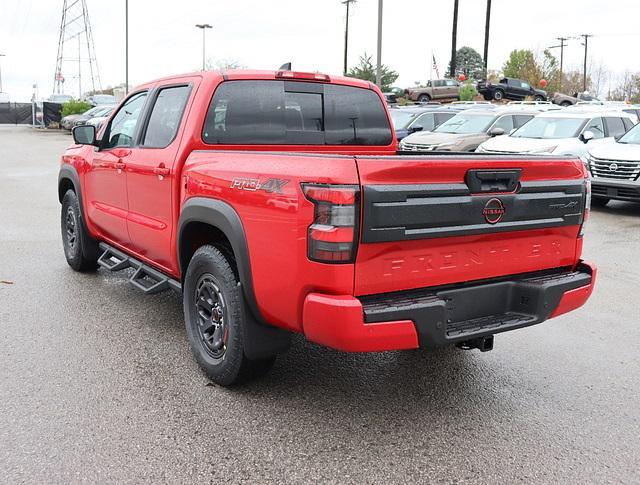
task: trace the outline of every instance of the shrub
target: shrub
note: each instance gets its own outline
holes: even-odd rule
[[[62,117],[74,114],[82,114],[93,107],[88,103],[84,101],[75,100],[71,100],[66,102],[62,105]]]
[[[475,87],[472,83],[465,83],[460,90],[460,101],[472,101],[476,97],[478,93]]]

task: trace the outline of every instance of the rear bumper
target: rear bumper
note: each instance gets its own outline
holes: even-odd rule
[[[583,305],[591,295],[596,280],[596,267],[582,261],[574,271],[550,271],[451,286],[408,291],[357,298],[352,296],[335,296],[313,293],[306,296],[303,313],[303,329],[308,340],[343,351],[362,352],[438,347],[537,324],[575,309]]]
[[[597,178],[591,178],[592,196],[597,197],[627,201],[640,202],[640,181],[634,181],[616,180]]]

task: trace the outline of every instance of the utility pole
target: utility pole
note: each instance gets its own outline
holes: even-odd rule
[[[491,6],[491,0],[487,0],[486,14],[485,31],[484,56],[484,64],[485,78],[489,77],[488,76],[488,60],[489,40],[490,28]]]
[[[349,16],[350,4],[356,2],[356,0],[343,0],[342,4],[346,5],[346,12],[345,29],[344,52],[344,62],[343,73],[346,77],[348,69],[348,43],[349,21]]]
[[[203,34],[202,41],[203,42],[202,47],[202,71],[205,71],[205,49],[206,51],[205,35],[206,29],[210,29],[213,27],[209,24],[195,24],[196,27],[201,29]]]
[[[565,43],[565,42],[570,39],[566,37],[558,37],[557,40],[559,40],[561,44],[557,45],[548,47],[548,49],[560,48],[560,68],[559,66],[560,75],[559,88],[561,91],[563,80],[563,64]]]
[[[81,42],[80,35],[78,35],[78,89],[79,91],[78,100],[82,100],[82,91],[81,70],[82,72],[81,65]]]
[[[378,0],[378,21],[377,56],[376,79],[376,83],[378,87],[381,87],[382,81],[382,63],[381,59],[382,41],[383,7],[383,0]]]
[[[4,92],[3,91],[2,81],[2,77],[1,66],[0,67],[0,93]],[[0,57],[5,57],[5,54],[0,54]]]
[[[125,97],[128,93],[129,83],[129,32],[128,12],[129,12],[128,4],[128,0],[125,0]]]
[[[453,24],[452,33],[452,45],[450,65],[450,77],[455,79],[456,68],[457,34],[458,12],[458,6],[459,0],[454,0]]]
[[[581,34],[581,38],[582,36],[584,40],[583,46],[584,44],[584,57],[583,78],[583,91],[587,91],[587,67],[588,45],[588,39],[594,36],[591,34]]]

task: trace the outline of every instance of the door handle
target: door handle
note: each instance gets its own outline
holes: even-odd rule
[[[161,167],[161,166],[153,169],[153,173],[159,176],[163,176],[162,177],[166,176],[170,174],[170,169],[165,167]]]

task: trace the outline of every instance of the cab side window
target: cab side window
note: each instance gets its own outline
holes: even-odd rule
[[[492,127],[492,129],[495,128],[501,128],[503,129],[505,133],[509,133],[514,127],[513,123],[513,119],[511,115],[507,115],[500,118],[496,121]]]
[[[161,89],[156,97],[149,121],[147,126],[142,145],[149,148],[163,148],[168,146],[176,136],[189,95],[190,91],[190,86],[175,86]]]
[[[140,115],[144,106],[148,92],[142,92],[132,96],[122,105],[111,121],[105,133],[103,148],[108,149],[119,147],[128,147],[132,146],[134,136]]]
[[[614,117],[606,117],[605,120],[607,127],[607,132],[609,137],[615,137],[624,134],[626,131],[624,123],[622,118]]]
[[[518,128],[522,126],[533,118],[533,115],[514,115],[514,128]]]
[[[430,131],[434,129],[434,113],[425,113],[417,118],[412,125],[412,127],[422,127],[422,131]]]
[[[593,119],[589,121],[584,130],[585,131],[591,131],[594,135],[594,139],[605,138],[604,126],[602,118],[598,117]]]

